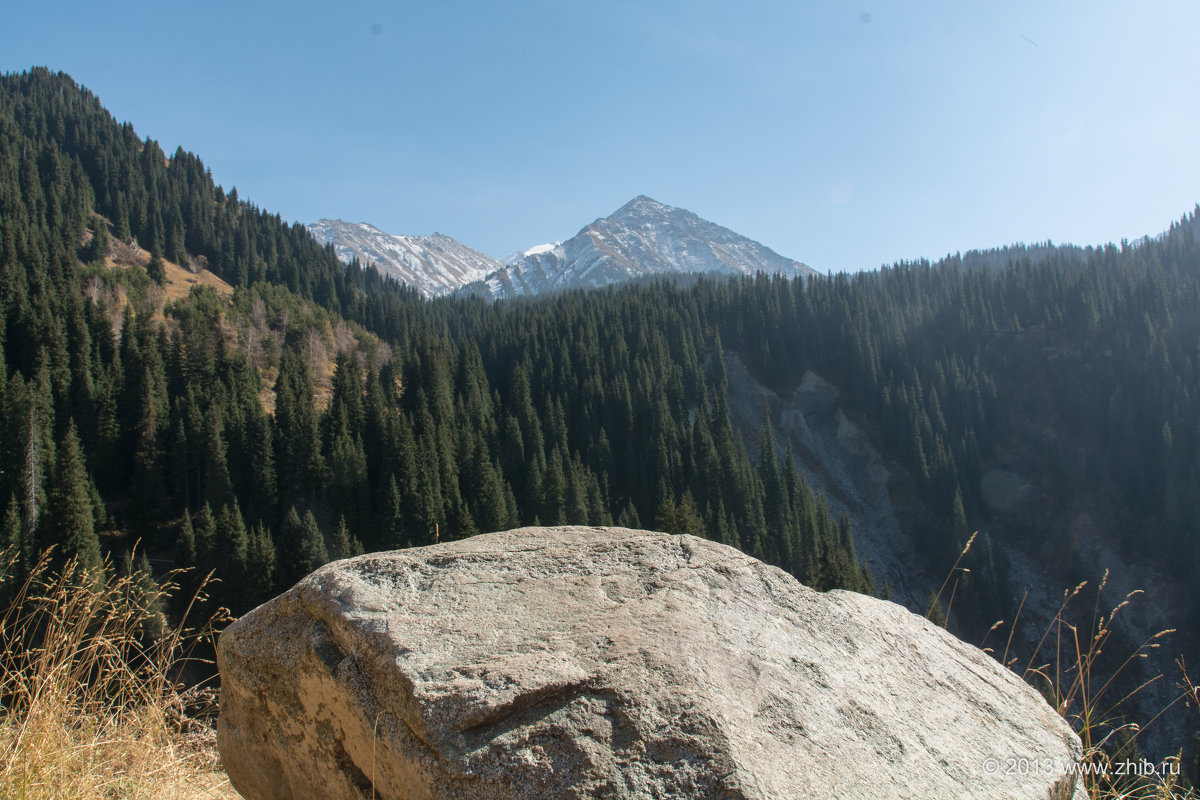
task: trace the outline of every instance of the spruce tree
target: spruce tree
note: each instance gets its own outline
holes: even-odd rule
[[[136,560],[128,549],[123,555],[121,566],[121,574],[124,579],[124,600],[130,608],[144,609],[150,613],[144,615],[138,614],[142,638],[149,640],[160,639],[167,626],[166,611],[161,588],[155,579],[148,557],[144,550]]]
[[[210,573],[218,571],[220,567],[220,556],[217,550],[216,520],[208,503],[204,503],[196,519],[194,526],[196,561],[202,579]]]
[[[215,508],[221,508],[233,501],[234,497],[227,459],[227,449],[224,432],[223,408],[214,404],[210,408],[207,417],[205,431],[205,458],[204,465],[205,487],[205,498],[208,504]]]
[[[404,507],[404,500],[394,475],[389,477],[388,485],[383,510],[381,549],[388,550],[405,548],[411,544],[406,534]]]
[[[133,457],[132,492],[138,501],[135,505],[134,521],[143,534],[152,532],[161,510],[164,486],[163,479],[163,455],[158,438],[158,418],[149,376],[148,368],[142,381],[144,388],[135,436],[135,449]]]
[[[358,538],[350,534],[344,517],[340,517],[336,530],[330,544],[330,551],[329,555],[332,560],[344,559],[359,555],[364,552],[363,547]]]
[[[14,492],[10,497],[9,503],[0,522],[0,597],[9,597],[11,592],[23,581],[28,571],[28,561],[25,549],[22,523],[19,503]]]
[[[635,529],[641,529],[641,523],[632,501],[627,501],[625,505],[619,514],[616,521],[617,526]]]
[[[690,534],[701,537],[705,536],[705,526],[690,491],[685,491],[678,503],[669,497],[664,499],[658,509],[655,522],[655,528],[660,531],[673,534]]]
[[[198,561],[195,535],[190,516],[186,511],[182,517],[176,539],[176,544],[174,557],[176,569],[194,569]]]
[[[321,531],[312,512],[307,510],[302,518],[293,506],[289,509],[280,528],[277,552],[280,588],[289,588],[317,568],[328,562],[329,558]]]
[[[106,223],[102,218],[93,219],[94,234],[88,250],[87,260],[94,264],[103,265],[110,246],[110,240]]]
[[[174,563],[177,570],[183,571],[178,578],[178,588],[172,599],[176,616],[181,616],[193,600],[198,589],[201,577],[198,573],[198,557],[196,540],[190,514],[185,510],[181,520],[175,542]]]
[[[252,527],[249,533],[247,556],[249,573],[247,585],[247,596],[252,604],[261,604],[272,597],[275,586],[275,580],[278,570],[276,548],[266,527],[260,521]]]
[[[219,572],[222,582],[218,590],[224,605],[234,612],[239,613],[249,607],[248,596],[253,593],[247,589],[251,578],[248,559],[249,541],[243,517],[236,501],[223,507],[216,520],[216,550],[221,563]]]
[[[302,523],[298,566],[304,576],[330,561],[322,533],[314,516],[311,511],[306,511]]]
[[[161,257],[156,250],[151,255],[150,260],[147,267],[147,271],[151,279],[158,285],[164,285],[166,282],[166,276],[165,265]]]
[[[60,442],[48,501],[46,525],[47,541],[57,546],[59,560],[74,559],[78,570],[95,570],[101,566],[100,543],[95,531],[90,484],[74,422],[72,420]]]

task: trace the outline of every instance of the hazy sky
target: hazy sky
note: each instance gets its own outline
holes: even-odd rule
[[[445,233],[494,256],[564,237],[641,193],[690,210],[820,269],[872,268],[891,261],[1020,241],[1098,243],[1160,231],[1200,199],[1200,3],[1043,0],[689,2],[525,2],[311,2],[101,3],[3,1],[0,17],[0,71],[42,65],[63,70],[96,93],[112,113],[172,151],[179,145],[198,154],[223,186],[291,221],[331,217],[370,222],[391,233]]]

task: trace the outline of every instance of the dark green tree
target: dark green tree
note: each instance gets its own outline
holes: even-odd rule
[[[287,589],[329,560],[323,536],[314,515],[307,510],[302,518],[293,506],[287,513],[280,528],[277,548],[280,588]]]
[[[71,422],[59,443],[54,473],[49,494],[45,524],[46,542],[56,546],[59,560],[74,559],[79,570],[95,570],[101,566],[100,543],[95,531],[91,494],[91,482],[87,473],[75,425]]]
[[[27,575],[29,566],[25,545],[19,503],[14,493],[10,499],[0,523],[0,599],[9,599]]]
[[[247,559],[249,574],[247,592],[250,605],[261,604],[272,597],[278,568],[276,548],[266,527],[261,522],[254,525],[249,532]]]
[[[159,285],[165,285],[166,281],[166,276],[165,265],[161,257],[157,251],[152,251],[150,259],[147,268],[147,272],[153,282]]]
[[[660,531],[673,534],[690,534],[702,537],[706,535],[704,524],[690,491],[685,491],[678,503],[668,498],[662,501],[656,515],[655,528]]]
[[[331,560],[336,560],[361,555],[364,551],[362,543],[350,533],[344,517],[340,517],[337,527],[330,543],[329,556]]]

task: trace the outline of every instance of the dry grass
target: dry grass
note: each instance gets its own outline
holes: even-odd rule
[[[1024,679],[1040,688],[1059,713],[1078,731],[1082,742],[1085,785],[1092,800],[1194,800],[1196,793],[1182,785],[1180,754],[1157,763],[1150,762],[1137,749],[1138,740],[1146,726],[1153,725],[1172,705],[1188,698],[1183,692],[1151,719],[1142,723],[1129,719],[1130,702],[1148,686],[1165,678],[1159,673],[1121,695],[1113,695],[1121,675],[1131,666],[1162,646],[1159,640],[1175,632],[1171,628],[1150,636],[1131,652],[1122,655],[1116,667],[1099,668],[1107,647],[1112,644],[1113,622],[1142,590],[1131,592],[1105,614],[1100,613],[1100,599],[1108,578],[1107,571],[1097,588],[1089,628],[1082,630],[1063,616],[1085,588],[1085,582],[1066,593],[1022,672]],[[1043,650],[1051,642],[1054,654],[1041,661]],[[1145,774],[1137,774],[1141,766],[1146,768]]]
[[[158,611],[170,589],[148,588],[135,570],[134,575],[79,575],[69,566],[56,573],[44,559],[22,587],[0,586],[12,598],[0,619],[0,754],[0,796],[10,800],[48,800],[62,798],[165,799],[238,797],[219,767],[213,732],[183,712],[204,695],[186,691],[175,682],[192,646],[211,629],[162,631],[163,615]]]
[[[166,298],[168,302],[174,301],[186,297],[194,286],[208,286],[214,289],[219,297],[227,301],[234,294],[232,286],[207,269],[201,269],[195,273],[164,259],[164,266],[167,278],[165,286]]]
[[[1067,592],[1023,667],[1010,654],[1013,638],[1029,593],[1023,598],[1009,630],[1000,660],[1037,688],[1079,735],[1084,750],[1079,770],[1090,800],[1197,800],[1200,796],[1182,780],[1181,753],[1156,763],[1146,759],[1136,747],[1145,727],[1152,725],[1173,706],[1181,701],[1200,709],[1200,697],[1181,659],[1177,663],[1182,677],[1178,685],[1180,693],[1151,719],[1143,723],[1130,720],[1131,702],[1148,686],[1165,678],[1161,673],[1118,695],[1117,687],[1124,672],[1162,646],[1160,640],[1176,631],[1169,629],[1153,634],[1132,651],[1113,660],[1105,651],[1113,645],[1113,622],[1142,590],[1131,592],[1106,613],[1101,613],[1101,597],[1109,576],[1107,571],[1096,589],[1089,626],[1084,629],[1069,621],[1068,610],[1079,601],[1087,582]],[[957,589],[959,564],[975,539],[971,537],[943,585],[942,591],[954,576]],[[988,635],[1006,625],[1002,620],[993,625]],[[941,590],[931,604],[930,615],[936,609]]]
[[[201,267],[194,273],[181,265],[163,258],[164,269],[166,277],[164,288],[166,302],[170,302],[186,297],[194,286],[202,285],[212,287],[222,299],[230,299],[234,293],[233,287],[208,269]],[[148,251],[113,238],[110,243],[109,254],[105,262],[108,267],[118,269],[140,268],[145,270],[152,256]]]

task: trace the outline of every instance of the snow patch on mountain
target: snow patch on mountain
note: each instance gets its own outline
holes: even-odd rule
[[[817,274],[808,266],[778,254],[763,245],[706,220],[687,210],[667,206],[641,195],[606,218],[597,219],[571,239],[551,245],[540,245],[508,258],[506,263],[479,281],[464,287],[459,293],[482,295],[498,299],[580,288],[597,287],[647,277],[702,273],[751,275],[760,272],[797,276]]]
[[[380,271],[412,287],[426,297],[435,297],[450,294],[466,284],[482,280],[503,265],[500,261],[440,233],[427,236],[389,234],[370,224],[323,219],[305,226],[321,243],[332,243],[339,258],[347,263],[356,258],[361,262],[374,264]]]
[[[455,293],[500,299],[582,288],[594,288],[633,280],[693,274],[750,275],[761,272],[795,277],[817,274],[809,266],[782,256],[767,247],[689,212],[640,195],[606,218],[596,219],[569,240],[542,244],[514,253],[501,261],[438,233],[429,236],[391,235],[369,224],[323,219],[307,227],[320,242],[332,244],[340,259],[374,264],[382,272],[408,284],[428,298]]]
[[[562,244],[561,240],[550,243],[540,244],[528,249],[514,252],[500,260],[503,265],[511,265],[521,263],[528,256],[539,255],[550,251]]]

